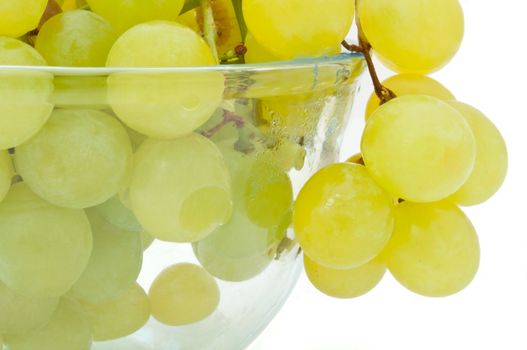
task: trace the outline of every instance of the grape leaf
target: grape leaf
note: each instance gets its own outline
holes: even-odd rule
[[[181,15],[198,7],[206,0],[185,0],[185,2],[180,14]]]

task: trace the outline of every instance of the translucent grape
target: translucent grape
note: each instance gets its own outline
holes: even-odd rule
[[[7,151],[0,151],[0,203],[4,199],[8,192],[11,185],[11,181],[13,176],[14,176],[14,172],[11,158]]]
[[[86,0],[90,7],[94,12],[104,17],[112,23],[117,28],[122,32],[137,24],[155,20],[175,20],[178,16],[184,4],[184,0]]]
[[[122,203],[119,195],[116,195],[100,205],[95,207],[95,210],[108,222],[112,225],[120,229],[131,232],[135,232],[139,233],[143,231],[142,227],[133,213],[133,212]]]
[[[245,39],[245,45],[247,49],[247,53],[244,55],[246,63],[262,63],[266,62],[279,61],[279,60],[275,55],[259,44],[251,33],[248,33]]]
[[[464,19],[463,12],[458,0],[369,0],[360,2],[358,10],[363,31],[379,57],[390,69],[400,72],[417,73],[428,73],[443,67],[457,52],[461,44],[464,33]]]
[[[134,162],[135,165],[130,188],[130,199],[133,212],[147,232],[159,240],[178,242],[193,242],[205,237],[229,219],[232,211],[230,180],[228,170],[222,155],[213,142],[198,134],[191,134],[185,137],[169,141],[149,139],[143,143],[136,154]]]
[[[0,151],[20,145],[36,133],[48,119],[53,109],[53,105],[49,101],[53,88],[53,78],[52,74],[23,70],[0,69]],[[47,64],[37,51],[30,46],[16,39],[0,37],[0,65],[45,66]],[[21,4],[27,2],[20,0]],[[19,3],[12,1],[8,3]],[[4,18],[1,14],[0,18]]]
[[[48,122],[37,135],[28,142],[17,148],[15,159],[16,168],[34,192],[51,203],[65,207],[84,208],[100,204],[114,196],[124,186],[128,170],[131,166],[132,152],[131,144],[125,129],[116,119],[105,113],[94,110],[56,110]]]
[[[445,203],[417,204],[406,202],[399,205],[396,210],[395,229],[391,240],[384,254],[389,270],[400,283],[410,290],[421,295],[434,297],[447,296],[458,292],[466,287],[473,279],[478,269],[479,264],[480,252],[477,234],[469,220],[458,208],[451,204]]]
[[[9,0],[0,2],[0,18],[3,18],[0,22],[0,36],[19,37],[37,27],[47,5],[48,0]]]
[[[0,334],[16,334],[28,332],[44,326],[49,322],[57,307],[59,300],[58,298],[36,298],[26,297],[16,293],[9,289],[4,283],[0,282]]]
[[[473,133],[461,114],[440,99],[422,95],[407,95],[393,100],[377,109],[367,124],[363,134],[361,147],[364,160],[370,173],[377,183],[399,198],[416,202],[431,202],[441,200],[456,192],[468,178],[474,166],[476,151],[476,145]]]
[[[364,166],[348,163],[342,163],[329,166],[321,170],[310,179],[299,194],[294,209],[293,221],[297,240],[303,248],[306,255],[318,264],[337,269],[348,269],[362,265],[377,256],[387,243],[392,233],[394,205],[392,197],[375,183]]]
[[[80,277],[73,286],[69,294],[76,299],[92,303],[100,303],[116,298],[130,287],[138,277],[142,264],[142,243],[139,233],[128,232],[118,229],[107,222],[97,213],[92,209],[87,211],[93,234],[93,250],[88,265]]]
[[[202,267],[195,265],[186,263],[182,263],[167,268],[156,278],[151,287],[149,293],[152,314],[158,321],[171,326],[180,326],[194,323],[203,320],[212,314],[216,309],[220,300],[220,293],[219,288],[214,278],[207,273]]]
[[[98,341],[102,341],[120,338],[131,334],[140,329],[146,323],[150,316],[150,306],[148,297],[142,287],[135,282],[126,292],[117,298],[107,302],[98,304],[82,303],[83,308],[87,312],[91,325],[92,323],[94,340]]]
[[[334,48],[345,38],[352,24],[354,15],[354,0],[290,0],[286,2],[279,0],[244,0],[243,5],[243,12],[248,28],[258,43],[278,57],[284,59],[319,56],[330,54]]]
[[[85,312],[79,303],[71,299],[66,298],[62,298],[57,310],[48,324],[44,327],[29,333],[10,336],[6,336],[5,340],[9,350],[88,350],[91,348],[92,338],[91,326]]]
[[[38,298],[56,297],[65,294],[80,276],[87,264],[92,250],[92,236],[88,219],[82,210],[57,207],[42,200],[33,193],[25,183],[18,183],[13,186],[5,199],[0,205],[0,279],[10,288],[17,293]]]
[[[119,118],[131,128],[143,134],[157,138],[169,139],[188,134],[206,122],[221,103],[224,89],[223,75],[218,72],[184,72],[140,74],[120,73],[111,75],[108,79],[108,98],[111,106]],[[113,67],[174,67],[209,66],[217,63],[210,49],[202,38],[192,30],[177,23],[157,21],[139,25],[129,30],[118,39],[109,54],[107,65]]]
[[[108,54],[114,42],[117,38],[117,34],[109,22],[92,12],[83,10],[66,11],[47,20],[40,30],[35,43],[35,47],[42,55],[50,65],[61,66],[90,67],[97,67],[104,66],[106,62]]]
[[[475,136],[477,153],[474,168],[469,178],[459,190],[449,198],[458,204],[467,206],[480,204],[486,201],[496,193],[504,182],[507,173],[508,163],[508,156],[506,143],[496,126],[481,112],[475,108],[462,102],[450,101],[449,104],[462,114],[465,118],[470,126]]]
[[[341,270],[329,268],[318,264],[313,261],[308,257],[304,255],[304,264],[306,273],[309,279],[314,286],[323,293],[336,298],[353,298],[358,297],[367,293],[373,289],[380,282],[386,271],[386,265],[382,258],[378,257],[364,264],[354,268]]]
[[[428,76],[416,74],[399,74],[391,77],[382,82],[384,86],[392,90],[397,96],[412,95],[425,95],[435,97],[442,100],[455,100],[455,96],[445,87],[440,83]],[[368,101],[365,115],[367,120],[371,115],[380,105],[380,101],[376,94],[373,92]]]

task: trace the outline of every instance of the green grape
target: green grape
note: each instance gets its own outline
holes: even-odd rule
[[[212,276],[207,273],[202,267],[195,265],[186,263],[182,263],[168,267],[159,274],[153,283],[149,291],[152,315],[160,322],[172,326],[180,326],[194,323],[202,320],[208,317],[215,311],[219,304],[220,298],[220,292],[217,283]]]
[[[456,192],[468,178],[474,166],[476,151],[476,145],[473,133],[461,114],[446,103],[436,98],[422,95],[409,95],[397,98],[381,106],[371,117],[364,130],[361,147],[365,163],[374,180],[396,197],[415,202],[431,202],[441,200]]]
[[[2,19],[0,22],[0,36],[19,37],[37,27],[47,5],[48,0],[4,0],[0,2],[0,18]]]
[[[94,110],[56,110],[49,121],[35,137],[17,149],[15,157],[15,165],[20,174],[35,193],[51,203],[61,206],[76,208],[84,208],[100,204],[114,196],[125,184],[127,173],[131,167],[132,147],[125,129],[116,119],[105,113]]]
[[[358,9],[361,25],[366,37],[373,47],[375,52],[382,61],[391,69],[398,72],[419,73],[428,73],[443,67],[457,52],[461,44],[464,33],[464,19],[463,12],[458,0],[369,0],[360,2]]]
[[[484,202],[494,195],[499,189],[504,181],[507,173],[508,161],[507,147],[503,138],[499,131],[489,119],[481,112],[473,107],[461,102],[452,101],[448,103],[464,116],[471,128],[475,136],[476,144],[476,159],[474,168],[469,178],[459,190],[450,197],[451,200],[461,205],[467,206],[479,204]]]
[[[143,251],[145,251],[151,246],[155,239],[154,237],[149,234],[145,231],[141,231],[140,235],[142,246]]]
[[[129,193],[132,210],[146,231],[157,239],[174,242],[193,242],[205,237],[229,219],[232,211],[231,189],[228,170],[222,155],[214,143],[199,134],[192,134],[175,140],[161,140],[147,139],[141,146],[135,156],[133,174]]]
[[[428,76],[416,74],[399,74],[391,77],[382,82],[382,85],[392,90],[397,96],[410,95],[425,95],[435,97],[442,100],[455,100],[455,96],[445,87],[440,83]],[[380,105],[380,100],[374,92],[370,97],[367,104],[365,116],[367,120]]]
[[[117,28],[122,32],[133,26],[138,24],[155,20],[175,20],[181,12],[185,0],[87,0],[91,10],[100,15],[108,20]]]
[[[10,189],[12,178],[14,175],[14,171],[12,161],[10,156],[7,151],[0,151],[0,203],[4,199]]]
[[[93,208],[108,222],[115,227],[126,231],[139,233],[143,231],[142,227],[135,216],[129,208],[128,208],[122,203],[119,195],[116,195],[105,202]]]
[[[38,298],[57,297],[66,293],[80,276],[87,265],[92,249],[92,236],[88,219],[83,210],[57,207],[42,200],[33,193],[24,182],[13,185],[7,196],[0,205],[0,279],[16,293]]]
[[[444,202],[425,204],[420,204],[405,202],[397,206],[394,234],[383,255],[386,259],[389,270],[400,283],[413,292],[426,296],[435,297],[447,296],[458,292],[465,288],[473,279],[478,269],[479,264],[480,252],[477,234],[469,220],[456,206]]]
[[[53,109],[53,105],[49,101],[53,88],[53,76],[47,73],[39,72],[32,72],[28,70],[16,70],[0,69],[0,150],[11,148],[21,144],[38,132],[48,119]],[[30,46],[16,39],[0,37],[0,65],[43,66],[48,65],[37,51]],[[18,3],[11,0],[10,4]],[[27,1],[20,0],[21,4]],[[0,13],[2,5],[0,5]]]
[[[306,256],[304,256],[305,271],[310,281],[317,289],[323,293],[336,298],[353,298],[358,297],[367,293],[373,289],[380,282],[386,271],[386,264],[379,256],[368,262],[355,268],[342,270],[329,268],[318,264],[313,261]]]
[[[243,14],[249,30],[258,43],[278,57],[284,59],[290,59],[298,57],[310,57],[330,54],[334,48],[344,39],[351,27],[354,15],[354,0],[290,0],[285,2],[281,0],[244,0],[243,5]]]
[[[65,108],[96,109],[103,110],[108,108],[107,97],[107,78],[98,76],[55,76],[54,83],[54,90],[52,100],[56,107]]]
[[[142,242],[139,234],[119,229],[106,222],[95,210],[91,209],[87,211],[93,234],[93,250],[88,264],[83,273],[70,290],[69,296],[84,302],[97,303],[105,302],[118,297],[132,285],[139,275],[142,264]]]
[[[5,340],[9,350],[88,350],[91,348],[92,338],[91,326],[86,313],[78,302],[67,298],[62,298],[57,309],[50,322],[44,327],[29,333],[6,336]]]
[[[150,305],[148,297],[142,287],[135,282],[131,287],[117,298],[107,302],[94,304],[90,303],[81,303],[87,314],[93,329],[94,340],[99,341],[111,340],[127,336],[140,329],[148,320],[150,316]]]
[[[245,40],[245,45],[247,49],[247,52],[244,57],[246,63],[262,63],[267,62],[280,61],[275,55],[259,44],[251,33],[247,33]]]
[[[109,52],[114,42],[117,38],[117,34],[109,23],[103,18],[89,11],[81,10],[75,10],[58,14],[47,21],[40,30],[35,43],[35,47],[42,55],[50,65],[61,66],[88,67],[97,67],[104,66]]]
[[[108,79],[108,97],[110,105],[119,118],[131,128],[145,135],[157,138],[170,139],[189,134],[207,121],[222,102],[224,87],[224,79],[222,73],[211,71],[193,71],[195,72],[147,73],[136,74],[130,73],[114,73]],[[218,64],[207,44],[200,36],[189,28],[174,22],[157,21],[139,25],[129,30],[118,39],[109,54],[107,66],[114,67],[176,67],[209,66]]]
[[[321,170],[310,179],[299,194],[295,205],[293,221],[297,240],[307,256],[318,264],[337,269],[350,269],[364,264],[379,254],[389,240],[393,228],[394,204],[392,197],[375,183],[364,166],[347,163],[342,163],[329,166]]]
[[[43,327],[48,323],[56,309],[59,301],[58,298],[36,298],[26,297],[16,293],[9,289],[5,284],[0,281],[0,334],[16,334],[28,332]]]

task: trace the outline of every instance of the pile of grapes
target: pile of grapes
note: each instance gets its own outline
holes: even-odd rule
[[[217,280],[244,282],[262,273],[276,256],[295,245],[286,232],[292,225],[304,255],[306,272],[315,287],[334,297],[357,297],[373,288],[388,269],[406,288],[425,296],[446,296],[460,291],[473,279],[479,264],[479,242],[473,226],[457,205],[474,205],[486,201],[500,188],[507,171],[507,146],[495,126],[479,110],[457,101],[445,87],[425,75],[444,66],[457,52],[463,37],[463,12],[457,0],[293,0],[0,0],[0,344],[10,350],[88,350],[93,342],[125,337],[142,328],[151,317],[168,326],[182,326],[204,320],[217,309],[221,295]],[[334,93],[332,89],[293,95],[297,74],[284,75],[283,86],[270,86],[286,95],[257,100],[253,106],[226,104],[224,76],[211,68],[193,72],[185,79],[185,72],[134,74],[123,70],[102,79],[56,76],[28,66],[90,67],[186,67],[269,62],[340,54],[341,47],[364,54],[377,91],[368,104],[361,153],[344,163],[327,166],[310,179],[295,200],[289,172],[303,169],[310,140],[315,138],[308,110],[321,114],[319,101]],[[160,272],[147,293],[136,281],[141,270],[143,253],[155,241],[190,244],[201,266],[188,263],[172,265]],[[380,61],[399,74],[380,84],[371,57],[372,49]],[[358,45],[343,42],[356,16],[359,30]],[[93,84],[94,95],[74,96],[73,90]],[[65,108],[55,101],[80,100]]]

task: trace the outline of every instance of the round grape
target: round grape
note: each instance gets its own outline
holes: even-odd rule
[[[0,22],[0,36],[19,37],[37,27],[46,8],[48,0],[8,0],[0,2],[0,18],[3,18]]]

